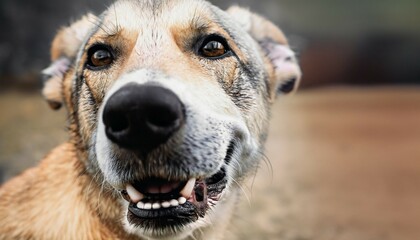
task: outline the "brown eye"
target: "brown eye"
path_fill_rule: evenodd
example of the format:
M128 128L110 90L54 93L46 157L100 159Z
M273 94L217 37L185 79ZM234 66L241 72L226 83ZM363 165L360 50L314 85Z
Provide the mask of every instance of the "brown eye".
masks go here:
M203 47L202 52L204 56L209 57L218 57L224 55L226 52L226 50L222 43L215 41L210 41Z
M109 49L105 46L93 46L88 52L88 60L87 64L90 69L95 70L101 69L108 66L112 63L114 59L113 55Z
M218 58L223 57L230 51L226 42L226 40L221 37L217 36L209 36L203 43L199 51L200 55L207 58Z

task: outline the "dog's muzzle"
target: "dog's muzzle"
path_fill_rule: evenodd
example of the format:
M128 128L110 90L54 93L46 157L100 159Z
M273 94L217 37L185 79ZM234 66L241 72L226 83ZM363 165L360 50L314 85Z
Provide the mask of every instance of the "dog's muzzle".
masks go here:
M170 90L155 84L146 84L128 83L113 93L105 103L102 117L107 138L117 146L113 155L121 151L133 153L134 159L119 158L115 161L138 161L143 164L130 166L130 171L135 171L136 167L141 166L145 169L138 169L144 173L125 182L125 188L120 190L121 194L129 203L127 215L129 222L146 229L155 229L172 228L176 226L184 226L204 216L210 204L217 202L227 183L226 170L223 166L214 175L200 177L196 175L192 176L176 177L169 175L156 174L159 169L164 169L166 163L177 161L166 155L157 157L167 159L158 166L153 156L162 151L162 146L175 151L180 145L169 141L174 138L184 139L182 128L186 127L187 117L185 107L177 95ZM224 163L228 165L235 145L231 143L226 153ZM180 170L191 171L184 166L171 165L174 171ZM153 165L153 172L149 167ZM126 171L121 174L130 174ZM193 162L190 166L195 167Z

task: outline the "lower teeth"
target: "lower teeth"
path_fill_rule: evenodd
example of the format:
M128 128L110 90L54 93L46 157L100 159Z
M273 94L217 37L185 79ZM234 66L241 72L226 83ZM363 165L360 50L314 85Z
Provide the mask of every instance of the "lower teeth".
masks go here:
M186 198L182 197L181 197L177 199L173 199L169 201L159 202L153 202L155 203L147 202L147 203L140 201L136 204L137 208L147 210L157 209L164 208L174 207L185 204L187 200Z

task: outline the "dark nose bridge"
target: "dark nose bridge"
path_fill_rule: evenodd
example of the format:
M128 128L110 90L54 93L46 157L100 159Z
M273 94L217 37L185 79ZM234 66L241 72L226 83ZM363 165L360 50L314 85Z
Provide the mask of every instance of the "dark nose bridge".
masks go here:
M184 107L181 101L175 93L168 89L151 83L143 84L130 83L117 90L108 100L104 108L103 115L103 120L107 137L113 142L121 147L128 149L135 150L147 155L151 151L164 143L176 132L180 129L184 122L185 118Z

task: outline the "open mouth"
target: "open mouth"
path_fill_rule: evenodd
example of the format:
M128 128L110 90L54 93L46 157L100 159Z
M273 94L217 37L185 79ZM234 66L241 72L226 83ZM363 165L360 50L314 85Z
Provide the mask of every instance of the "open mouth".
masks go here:
M228 148L224 161L225 165L215 174L208 178L193 178L181 180L171 180L159 178L148 178L132 182L126 185L126 189L121 192L123 197L129 202L128 213L127 217L130 223L145 229L158 229L180 227L197 220L201 217L204 217L208 209L217 204L228 182L226 172L226 167L229 163L232 157L236 145L232 142Z
M209 178L205 179L198 179L194 178L184 181L172 181L155 178L146 179L128 184L122 194L125 199L130 202L129 209L128 220L132 223L145 228L164 228L169 226L184 225L197 220L200 217L204 217L208 208L216 203L220 198L221 194L226 187L227 181L225 167Z

